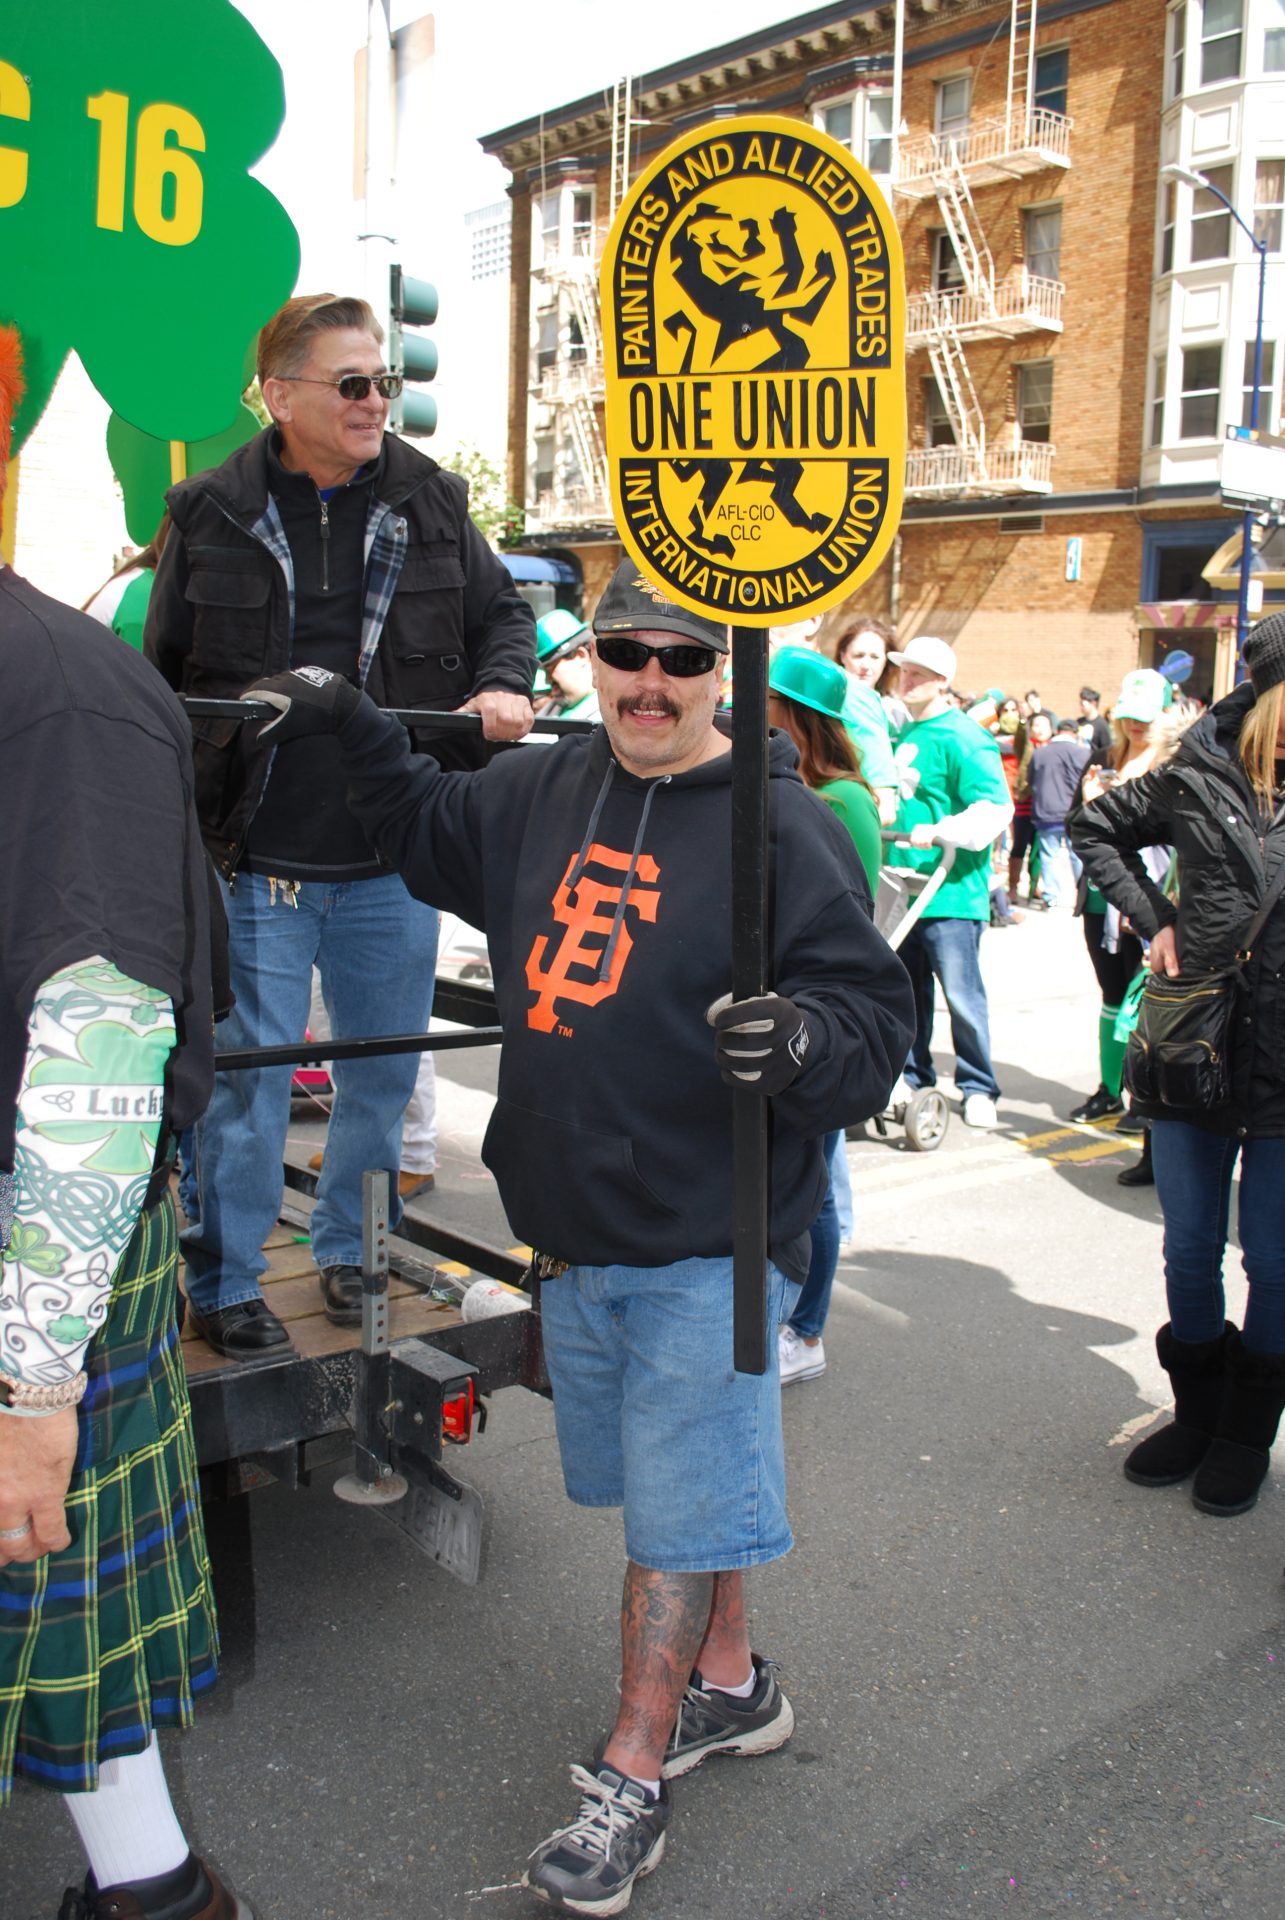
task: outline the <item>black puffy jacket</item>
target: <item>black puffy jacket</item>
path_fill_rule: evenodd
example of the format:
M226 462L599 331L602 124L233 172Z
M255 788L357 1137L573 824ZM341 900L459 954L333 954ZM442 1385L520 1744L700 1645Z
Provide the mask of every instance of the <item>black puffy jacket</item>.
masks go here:
M1285 857L1285 806L1269 818L1262 814L1236 752L1241 728L1255 701L1251 685L1244 684L1210 710L1183 739L1172 761L1140 778L1120 784L1076 812L1068 822L1071 840L1091 880L1145 938L1175 921L1179 963L1184 974L1228 969ZM1257 941L1246 974L1249 995L1234 1027L1231 1063L1233 1102L1217 1110L1159 1111L1223 1133L1265 1137L1285 1135L1285 901L1276 903ZM1180 900L1177 908L1151 880L1137 854L1149 844L1170 844L1177 854Z

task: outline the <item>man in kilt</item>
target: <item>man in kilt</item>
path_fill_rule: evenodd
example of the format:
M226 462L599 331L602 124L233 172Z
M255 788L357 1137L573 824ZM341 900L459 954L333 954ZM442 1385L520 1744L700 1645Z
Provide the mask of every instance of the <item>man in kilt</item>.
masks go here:
M0 1807L19 1777L62 1793L90 1864L86 1883L65 1894L59 1920L250 1920L250 1911L191 1853L170 1801L154 1729L191 1723L194 1699L217 1677L217 1632L175 1304L177 1237L168 1186L170 1134L196 1119L209 1097L213 1068L208 887L192 800L188 728L179 706L153 669L91 621L37 592L0 562L0 1396ZM0 489L21 382L18 336L0 328Z

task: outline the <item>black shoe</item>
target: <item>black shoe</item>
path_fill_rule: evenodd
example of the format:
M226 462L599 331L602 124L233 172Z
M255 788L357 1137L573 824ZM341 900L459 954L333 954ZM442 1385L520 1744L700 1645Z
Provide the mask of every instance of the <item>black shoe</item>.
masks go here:
M1156 1339L1157 1357L1169 1376L1175 1395L1174 1420L1136 1445L1123 1463L1124 1475L1138 1486L1165 1487L1184 1481L1202 1462L1212 1446L1222 1405L1231 1323L1225 1323L1223 1333L1212 1341L1192 1344L1176 1340L1168 1324L1159 1329Z
M1116 1134L1136 1136L1147 1133L1150 1123L1132 1110L1128 1110L1118 1119L1114 1130Z
M286 1329L260 1297L219 1309L203 1312L189 1300L187 1310L193 1328L215 1352L233 1360L245 1360L290 1347L290 1339Z
M622 1913L629 1904L634 1881L652 1872L661 1863L671 1806L669 1791L662 1778L659 1798L653 1798L641 1783L623 1775L604 1761L592 1772L573 1765L572 1778L582 1795L577 1819L556 1832L533 1851L522 1884L555 1909L564 1913L607 1916Z
M334 1324L340 1326L360 1325L362 1315L362 1276L360 1267L352 1264L336 1264L319 1269L319 1279L324 1310L327 1318Z
M131 1884L98 1889L91 1873L82 1889L66 1889L57 1920L166 1920L255 1920L251 1909L193 1854L174 1872Z
M753 1670L758 1685L747 1699L731 1696L703 1681L698 1671L692 1674L661 1772L667 1780L693 1771L710 1754L749 1756L770 1752L786 1744L794 1730L794 1714L775 1677L772 1663L752 1655Z
M1149 1130L1142 1134L1142 1150L1139 1160L1116 1175L1116 1182L1123 1187L1142 1187L1156 1185L1151 1153L1151 1137Z
M1096 1091L1068 1115L1072 1122L1093 1121L1124 1110L1122 1098L1111 1094L1104 1085L1100 1084Z
M1270 1453L1285 1404L1285 1355L1265 1353L1245 1348L1241 1333L1233 1332L1228 1337L1222 1399L1215 1436L1198 1469L1192 1490L1193 1504L1202 1512L1219 1517L1234 1517L1253 1508L1270 1465Z

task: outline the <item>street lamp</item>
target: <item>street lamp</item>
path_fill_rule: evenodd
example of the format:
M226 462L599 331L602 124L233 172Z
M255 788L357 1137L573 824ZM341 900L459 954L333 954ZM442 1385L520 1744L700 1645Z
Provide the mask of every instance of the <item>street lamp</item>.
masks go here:
M1252 435L1257 433L1262 360L1266 269L1268 252L1267 244L1259 239L1228 197L1199 172L1174 164L1162 168L1162 177L1184 182L1197 189L1209 192L1226 207L1232 218L1247 236L1258 255L1259 265L1257 315L1254 349L1253 380L1249 428ZM1252 557L1252 534L1254 511L1248 507L1243 512L1237 621L1237 644L1236 677L1238 683L1244 677L1243 656L1248 627L1248 599Z

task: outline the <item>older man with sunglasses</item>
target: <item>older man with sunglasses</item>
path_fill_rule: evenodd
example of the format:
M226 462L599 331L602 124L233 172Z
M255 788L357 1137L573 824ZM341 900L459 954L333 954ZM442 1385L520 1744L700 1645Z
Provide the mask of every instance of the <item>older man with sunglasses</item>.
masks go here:
M808 1264L810 1229L825 1196L825 1134L881 1110L914 1030L907 975L871 924L869 889L847 833L801 782L787 736L771 736L769 799L773 842L772 991L748 1004L730 1002L731 751L717 705L727 629L670 602L624 562L594 613L594 670L603 726L541 753L509 753L478 774L443 773L344 679L281 675L248 691L282 708L261 742L329 737L342 754L353 811L413 892L486 930L504 1034L497 1103L483 1148L515 1233L533 1246L564 1478L572 1501L623 1508L627 1562L621 1618L623 1668L613 1731L573 1773L580 1810L532 1853L526 1881L553 1908L575 1914L618 1914L663 1854L672 1780L713 1754L765 1754L789 1740L794 1718L769 1662L749 1649L742 1573L789 1551L775 1337L763 1377L735 1373L732 1357L732 1086L750 1085L773 1105L768 1312L774 1329L790 1312Z
M145 650L173 687L190 696L233 697L255 676L295 667L336 674L383 706L477 710L486 741L518 739L530 727L535 623L504 567L468 518L466 485L384 429L399 379L385 368L382 328L365 301L328 295L293 298L261 332L257 373L274 424L218 467L179 484L167 496L174 529L157 572L145 634ZM271 755L258 754L234 720L193 721L197 803L205 842L224 884L236 1009L220 1033L225 1046L286 1044L303 1038L315 963L337 1039L423 1030L431 1009L437 929L435 910L412 897L346 802L338 749L331 742L284 743ZM200 1213L184 1233L188 1297L197 1326L216 1350L239 1361L282 1349L288 1335L261 1298L262 1245L279 1209L290 1092L289 1068L223 1075L194 1142ZM402 1116L416 1077L415 1055L335 1064L336 1095L310 1230L326 1314L339 1325L360 1322L361 1180L368 1167L392 1171L395 1210ZM483 750L452 743L454 765L478 765Z

